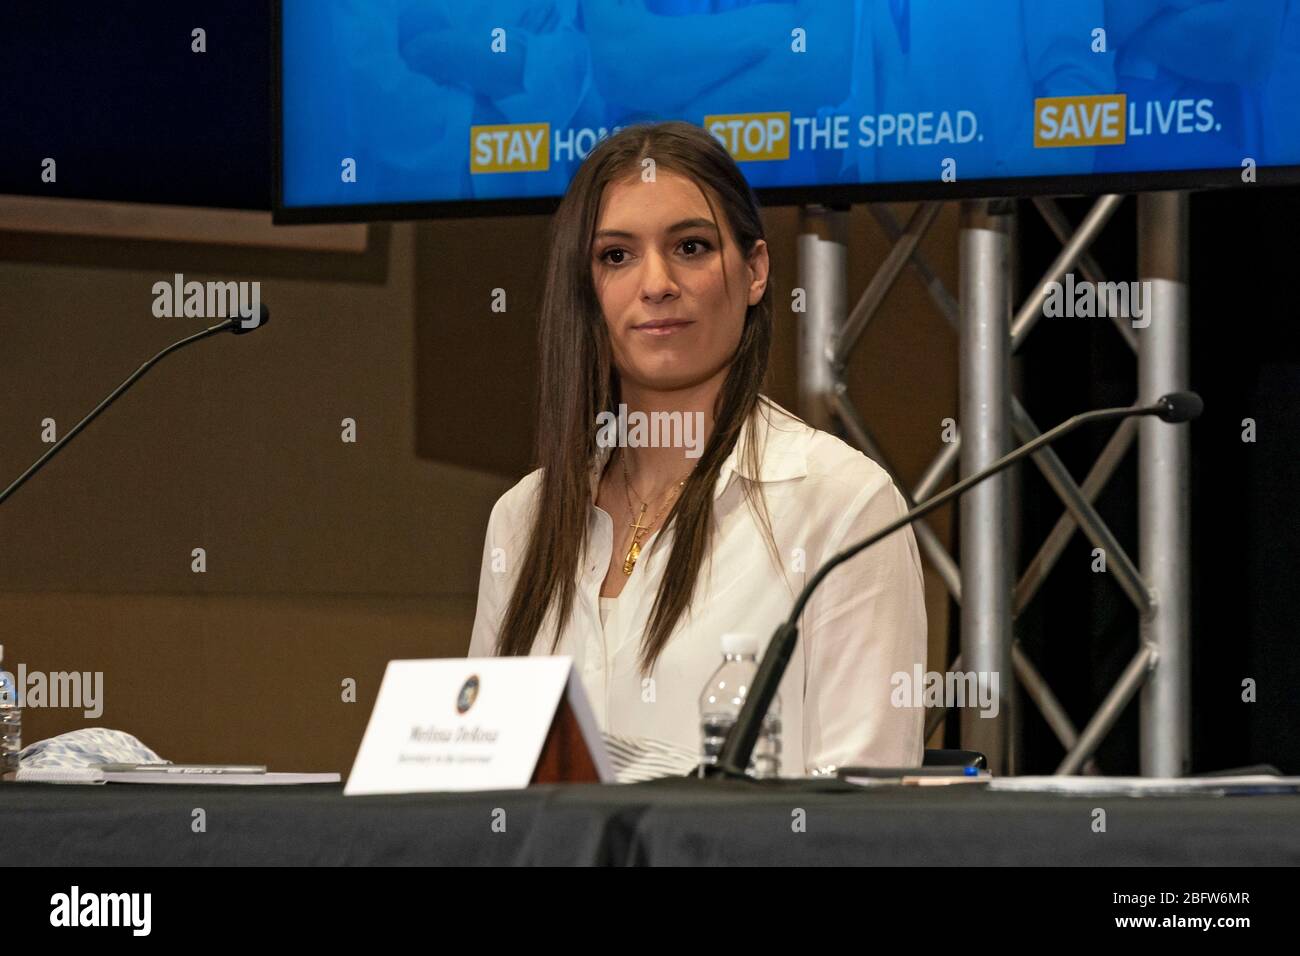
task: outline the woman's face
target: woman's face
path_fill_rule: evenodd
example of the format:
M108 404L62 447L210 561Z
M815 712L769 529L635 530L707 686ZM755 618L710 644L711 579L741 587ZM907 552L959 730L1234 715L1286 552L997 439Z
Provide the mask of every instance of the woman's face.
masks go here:
M760 239L748 261L742 256L724 214L716 227L700 187L692 179L661 169L654 182L643 182L638 172L605 188L592 249L595 291L609 331L615 365L623 382L658 391L684 389L707 381L729 365L740 342L747 307L761 301L768 276L767 244ZM723 283L723 254L730 288Z

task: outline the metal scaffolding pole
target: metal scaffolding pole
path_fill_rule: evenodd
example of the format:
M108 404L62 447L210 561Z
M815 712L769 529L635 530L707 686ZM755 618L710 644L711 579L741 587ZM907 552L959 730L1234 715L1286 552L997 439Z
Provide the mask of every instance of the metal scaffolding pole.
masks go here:
M962 202L959 233L960 383L961 474L965 476L982 469L1010 450L1011 428L1010 404L1011 294L1009 279L1009 205L980 200ZM997 774L1005 773L1007 756L1006 701L1014 692L1010 663L1012 576L1010 560L1008 483L1004 472L969 490L960 507L960 565L962 574L961 655L966 667L988 685L997 674L998 717L985 717L974 707L961 709L961 747L985 753L990 770Z
M1183 776L1190 770L1190 655L1189 640L1190 584L1188 561L1190 550L1190 424L1171 425L1150 417L1139 424L1139 561L1155 602L1141 622L1141 639L1157 661L1140 695L1141 772L1149 776ZM1185 192L1142 193L1138 205L1138 269L1146 312L1138 326L1138 402L1149 403L1165 393L1186 389L1189 383L1188 248L1189 198Z
M797 240L798 266L798 287L804 291L804 313L798 326L798 415L815 428L833 432L831 407L836 395L836 373L831 359L841 324L848 310L847 269L847 245L848 213L819 205L802 206L799 236Z

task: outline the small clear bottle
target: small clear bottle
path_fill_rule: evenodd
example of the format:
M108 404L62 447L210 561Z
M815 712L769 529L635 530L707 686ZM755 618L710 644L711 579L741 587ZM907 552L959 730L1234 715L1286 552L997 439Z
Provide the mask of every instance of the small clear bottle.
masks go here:
M0 780L5 780L18 770L19 754L22 748L21 720L22 716L18 700L17 689L14 677L4 667L3 654L5 649L0 644Z
M729 731L736 721L758 669L758 637L750 633L730 632L721 637L723 662L710 678L700 696L701 746L701 768L715 766ZM780 776L781 730L779 695L774 695L760 730L747 772L760 780Z

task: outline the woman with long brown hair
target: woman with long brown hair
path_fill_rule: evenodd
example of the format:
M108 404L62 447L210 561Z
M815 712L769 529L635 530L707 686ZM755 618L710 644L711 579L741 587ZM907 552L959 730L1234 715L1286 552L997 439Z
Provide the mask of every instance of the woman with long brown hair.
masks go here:
M722 659L718 640L724 632L751 632L764 642L784 618L801 586L826 558L902 514L906 503L882 468L832 435L813 429L759 393L767 372L773 320L767 245L756 199L734 160L714 136L698 126L676 121L626 127L599 143L576 173L553 219L539 330L540 366L536 468L497 501L489 521L470 655L571 655L603 731L698 751L700 741L699 695ZM891 703L891 677L925 665L926 625L919 554L911 530L905 528L829 574L804 611L799 645L780 686L783 777L836 765L917 765L922 755L922 708Z

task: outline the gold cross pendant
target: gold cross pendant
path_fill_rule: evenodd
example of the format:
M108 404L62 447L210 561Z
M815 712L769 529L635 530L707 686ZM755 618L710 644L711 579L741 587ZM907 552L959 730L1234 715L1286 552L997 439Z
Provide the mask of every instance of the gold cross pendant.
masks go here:
M641 526L640 522L644 517L647 507L644 503L636 520L631 526L633 533L633 539L623 565L623 572L626 576L631 574L640 553L640 537L643 532L648 530L648 526Z

